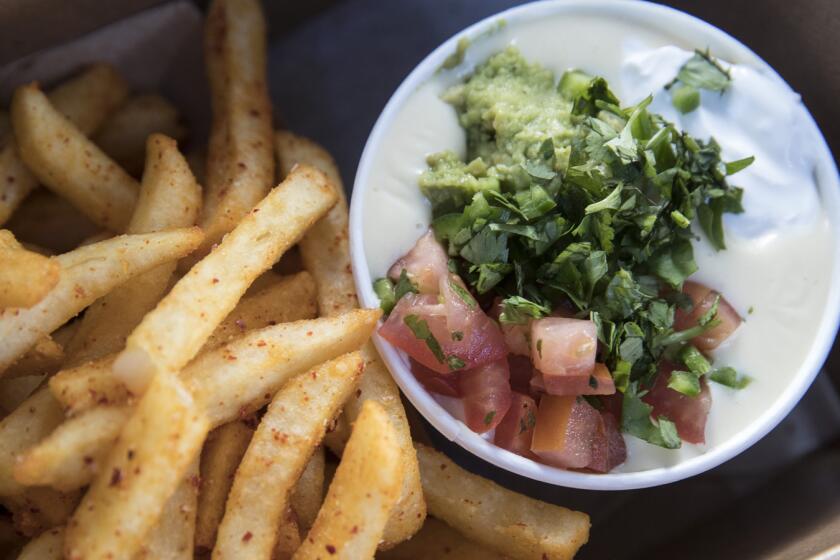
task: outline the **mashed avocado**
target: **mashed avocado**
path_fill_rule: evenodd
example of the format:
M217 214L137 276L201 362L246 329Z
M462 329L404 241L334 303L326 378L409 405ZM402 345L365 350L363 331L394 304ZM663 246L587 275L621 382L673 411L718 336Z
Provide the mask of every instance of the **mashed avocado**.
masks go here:
M463 83L448 90L443 98L456 109L460 123L467 135L467 164L451 152L435 154L428 159L429 169L420 177L421 190L432 203L436 213L463 206L477 192L485 189L515 191L529 187L533 175L546 180L564 172L568 164L571 140L578 134L578 129L572 121L572 102L559 93L553 73L538 64L529 64L514 47L510 47L487 60Z

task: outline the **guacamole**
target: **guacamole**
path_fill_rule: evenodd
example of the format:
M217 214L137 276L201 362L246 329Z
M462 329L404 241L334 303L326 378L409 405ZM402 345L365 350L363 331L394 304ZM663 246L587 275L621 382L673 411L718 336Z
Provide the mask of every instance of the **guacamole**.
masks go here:
M436 211L465 205L479 189L499 190L500 185L506 190L517 190L528 187L534 174L541 177L564 172L568 163L572 138L579 134L579 129L572 121L572 102L558 92L552 72L536 64L527 63L516 48L510 47L482 63L466 82L450 89L444 95L444 99L454 107L467 137L467 164L452 153L433 154L428 161L430 168L419 178L422 192L428 197Z

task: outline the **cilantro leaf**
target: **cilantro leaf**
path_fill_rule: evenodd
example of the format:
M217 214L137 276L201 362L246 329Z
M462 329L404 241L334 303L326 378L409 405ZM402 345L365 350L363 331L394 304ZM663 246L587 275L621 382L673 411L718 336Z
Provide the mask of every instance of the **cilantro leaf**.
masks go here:
M631 382L625 390L623 398L621 426L624 432L655 445L670 449L678 449L681 445L681 440L677 433L675 424L666 418L661 416L657 419L652 418L652 406L642 401L645 392L639 392L637 382Z
M428 348L439 362L443 363L445 359L443 351L439 343L432 333L427 322L423 319L416 315L411 314L404 317L404 321L416 338L425 342Z
M694 373L685 371L674 370L671 374L667 387L689 397L695 397L699 395L701 391L700 381L700 377Z
M700 89L705 89L710 91L721 92L727 88L731 82L731 77L729 71L723 68L717 60L712 57L708 51L704 52L696 50L694 54L680 69L677 75L676 80L688 86Z
M745 375L739 377L737 371L731 367L723 367L713 370L709 375L709 379L715 382L734 389L742 389L749 385L752 381L750 377Z
M521 296L512 296L502 300L502 311L499 318L500 322L512 324L525 324L529 318L537 319L549 315L551 311L548 307L529 300Z
M669 245L665 245L652 255L649 262L652 271L675 289L681 289L686 278L698 270L693 254L692 244L686 239L678 239Z

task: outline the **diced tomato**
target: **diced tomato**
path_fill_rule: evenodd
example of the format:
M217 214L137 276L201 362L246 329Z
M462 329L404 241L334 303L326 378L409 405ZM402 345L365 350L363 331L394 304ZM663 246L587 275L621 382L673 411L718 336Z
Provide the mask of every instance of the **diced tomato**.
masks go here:
M608 472L625 461L627 456L625 441L620 431L618 419L611 413L603 410L600 414L601 420L595 434L592 450L592 457L586 468L597 472L604 473Z
M538 409L537 421L532 440L531 450L545 463L565 468L583 468L592 461L593 442L601 420L599 412L581 397L544 395L540 401Z
M610 395L602 395L598 397L603 406L602 410L611 414L620 421L622 416L623 400L623 394L617 392Z
M588 386L594 369L597 346L596 326L592 321L557 317L550 317L533 321L531 327L531 358L535 368L541 372L547 392L558 394L580 394L578 388Z
M411 371L417 379L424 387L428 392L454 397L459 397L457 374L453 373L444 374L438 373L426 367L412 358L411 363Z
M696 444L705 442L705 426L712 399L705 378L701 379L701 393L695 397L687 396L667 387L672 372L675 368L673 364L661 362L659 373L653 386L648 394L641 399L653 407L652 413L654 417L664 416L675 423L680 438L687 442Z
M692 311L688 312L678 308L675 313L674 330L679 331L697 326L699 320L712 306L715 300L720 294L705 285L693 282L684 282L683 292L691 298L693 305ZM709 351L715 349L735 331L743 320L730 304L721 296L718 305L717 313L714 318L719 320L720 324L706 331L702 334L692 339L692 343L701 351Z
M458 373L458 388L463 401L466 423L469 428L478 433L483 433L496 428L505 416L511 405L511 391L509 382L510 374L506 358L476 368Z
M530 386L532 378L535 372L529 358L517 355L509 354L507 359L510 371L510 383L513 390L521 393L530 394L531 390Z
M444 249L436 239L432 230L429 230L418 240L413 248L404 256L399 259L389 270L388 275L395 282L400 276L404 268L409 278L417 287L421 293L434 294L438 293L440 279L448 274L448 258Z
M526 323L519 324L505 323L500 321L500 316L503 308L501 298L496 298L490 312L491 316L499 322L502 331L508 348L512 354L524 356L530 356L530 332L532 320L528 319Z
M455 275L441 278L443 303L439 303L438 296L427 294L406 294L397 304L379 331L381 336L416 360L437 373L450 373L454 371L471 369L505 358L508 352L497 324L488 317L475 302L471 306L453 290L449 282L460 282ZM430 330L433 340L418 338L406 322L411 315L413 322L424 321ZM436 356L430 346L436 342L441 352Z
M545 393L555 395L607 395L615 392L614 381L607 367L601 363L596 363L591 375L587 378L580 375L564 375L542 376Z
M506 415L496 428L494 439L496 445L514 453L530 458L534 457L530 449L534 428L536 424L537 405L531 397L518 392L513 392L511 398L511 405Z

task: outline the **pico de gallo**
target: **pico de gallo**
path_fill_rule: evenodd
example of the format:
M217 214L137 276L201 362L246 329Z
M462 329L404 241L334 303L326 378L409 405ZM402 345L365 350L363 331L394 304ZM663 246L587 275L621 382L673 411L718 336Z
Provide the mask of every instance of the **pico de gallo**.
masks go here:
M697 270L691 241L701 232L718 251L725 248L722 213L741 211L741 190L728 184L727 177L749 164L748 160L722 163L717 143L693 138L646 109L650 99L625 109L603 80L576 70L566 72L557 83L551 72L526 60L512 47L490 58L444 97L455 109L468 141L466 160L449 151L431 155L419 186L433 208L432 228L373 285L388 316L378 334L409 356L413 374L430 393L461 399L464 423L508 451L554 466L606 473L626 460L624 433L669 449L704 442L706 419L712 404L709 381L740 389L750 381L732 368L714 365L710 353L736 330L743 319L716 290L687 279Z

